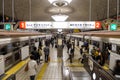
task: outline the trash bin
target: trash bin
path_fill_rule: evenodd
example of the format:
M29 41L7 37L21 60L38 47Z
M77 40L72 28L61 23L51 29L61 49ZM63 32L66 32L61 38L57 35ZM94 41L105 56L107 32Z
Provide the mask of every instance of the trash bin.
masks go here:
M11 76L6 79L7 80L16 80L15 74L12 74Z
M57 48L57 57L62 57L63 55L63 46L62 45L58 45Z

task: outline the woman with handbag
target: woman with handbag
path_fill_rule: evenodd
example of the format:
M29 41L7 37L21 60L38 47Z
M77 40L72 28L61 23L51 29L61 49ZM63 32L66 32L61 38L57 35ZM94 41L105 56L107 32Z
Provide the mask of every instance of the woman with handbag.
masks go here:
M28 71L30 76L30 80L35 80L35 76L37 72L37 63L34 59L34 56L32 54L30 57L30 61L28 63Z

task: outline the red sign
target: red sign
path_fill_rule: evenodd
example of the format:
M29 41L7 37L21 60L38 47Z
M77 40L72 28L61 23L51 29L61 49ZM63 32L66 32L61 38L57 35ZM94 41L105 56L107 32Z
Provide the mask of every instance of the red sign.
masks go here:
M22 29L26 29L25 22L21 21L20 24L19 28Z
M96 23L95 21L95 29L101 29L101 23L97 21Z

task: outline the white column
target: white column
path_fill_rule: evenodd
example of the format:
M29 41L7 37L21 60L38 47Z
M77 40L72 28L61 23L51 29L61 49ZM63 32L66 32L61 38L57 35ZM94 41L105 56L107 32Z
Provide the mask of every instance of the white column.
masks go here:
M31 0L29 0L29 21L31 21Z
M118 21L119 13L119 0L117 0L117 23L118 25Z
M110 0L107 0L107 19L109 19L109 6Z
M91 21L91 18L92 14L91 16L92 4L92 0L90 0L89 5L89 21Z
M14 0L12 0L12 22L14 22Z

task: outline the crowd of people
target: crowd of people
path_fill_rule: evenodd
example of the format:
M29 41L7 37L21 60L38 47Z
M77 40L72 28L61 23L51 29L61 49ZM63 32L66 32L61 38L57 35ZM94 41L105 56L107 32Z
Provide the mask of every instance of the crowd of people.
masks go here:
M39 44L38 51L36 47L33 47L33 51L31 52L29 64L30 74L30 79L32 80L36 80L34 79L37 72L37 65L41 64L41 59L40 59L42 55L42 50L44 54L44 62L48 63L49 62L50 50L50 45L53 47L57 48L57 39L52 37L51 39L46 39L45 42L45 46L43 49L42 41L39 42ZM108 49L102 52L100 49L94 46L90 52L91 53L91 57L102 66L105 64L105 60L110 58L108 57L110 56L106 57L105 54L108 54L109 56L109 51ZM74 63L73 62L75 51L75 42L70 40L71 39L66 40L66 38L63 38L62 43L64 49L64 45L65 46L67 47L68 59L66 59L70 61L70 63ZM80 60L82 64L84 60L84 56L86 52L87 54L89 49L88 47L88 43L84 43L81 47L80 45L79 51L80 55L82 55L82 57L80 56L79 60ZM120 65L120 61L119 59L116 63L116 65L114 69L114 75L117 74L119 74L120 76L120 67L119 69Z

